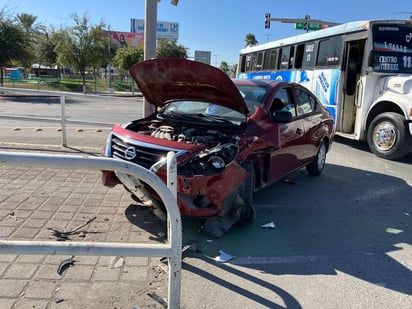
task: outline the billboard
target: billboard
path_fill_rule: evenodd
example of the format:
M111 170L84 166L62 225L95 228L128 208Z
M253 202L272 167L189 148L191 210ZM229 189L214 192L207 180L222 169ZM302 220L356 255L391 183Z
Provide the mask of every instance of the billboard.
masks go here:
M178 40L179 32L179 23L173 22L171 22L157 21L157 28L156 37L157 39L161 39ZM134 33L139 33L143 34L144 32L144 20L138 19L131 19L131 32Z
M196 61L208 64L210 65L211 63L211 51L201 51L195 50L195 61Z
M144 34L142 33L120 32L118 31L105 31L106 35L112 37L113 43L119 47L126 47L128 46L133 47L144 48Z

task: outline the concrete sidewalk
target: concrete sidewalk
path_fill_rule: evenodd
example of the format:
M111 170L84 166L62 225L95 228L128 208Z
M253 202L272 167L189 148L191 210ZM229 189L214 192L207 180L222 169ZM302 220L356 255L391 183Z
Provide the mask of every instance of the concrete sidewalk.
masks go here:
M69 237L68 241L131 242L144 243L165 241L166 227L147 210L134 204L129 195L121 186L111 189L103 187L100 182L100 173L91 171L76 171L30 167L17 167L0 165L0 238L14 240L57 240L51 229L62 231L72 229L86 222L96 216L94 220ZM167 296L167 266L162 265L159 258L153 259L145 257L126 257L124 262L117 265L111 265L111 257L87 256L76 256L74 264L58 275L58 269L61 262L71 256L23 255L5 255L0 253L0 308L164 308L160 300Z

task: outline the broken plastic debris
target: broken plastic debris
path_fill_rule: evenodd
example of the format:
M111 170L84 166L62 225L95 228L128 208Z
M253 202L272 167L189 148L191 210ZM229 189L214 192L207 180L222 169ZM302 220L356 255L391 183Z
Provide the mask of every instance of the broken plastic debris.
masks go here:
M60 263L58 268L57 273L60 275L62 275L65 270L69 267L74 265L74 262L77 262L74 260L74 256L71 256L73 257L64 260Z
M121 256L113 256L112 258L111 256L110 267L111 269L115 268L119 268L123 266L125 262L125 259Z
M157 302L165 308L168 308L168 303L167 299L161 297L154 293L147 293L147 295Z
M261 225L262 228L275 228L275 225L273 221L272 222L265 224Z
M14 220L15 221L17 221L17 217L15 216L15 212L13 211L9 213L8 216L10 218Z
M89 219L84 223L83 223L76 227L68 231L60 231L56 229L52 228L48 228L48 230L52 231L53 237L54 235L57 239L58 240L67 240L70 235L78 234L78 231L82 228L94 221L94 220L98 217L94 216L93 217Z
M224 263L229 261L233 259L235 257L221 250L219 250L220 255L216 257L215 256L215 261Z

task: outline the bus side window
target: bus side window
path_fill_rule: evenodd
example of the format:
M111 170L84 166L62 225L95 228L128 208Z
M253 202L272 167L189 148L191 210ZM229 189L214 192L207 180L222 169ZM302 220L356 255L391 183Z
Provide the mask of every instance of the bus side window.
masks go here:
M290 60L289 58L290 54L290 47L285 47L278 50L280 51L279 56L279 69L284 69L284 70L289 68Z
M295 60L294 67L300 69L298 68L302 68L303 61L304 49L304 44L300 44L302 45L298 45L296 49Z
M315 63L315 42L310 42L305 44L304 52L302 62L303 60L302 67L305 68L313 68Z
M265 52L265 54L263 68L266 70L273 70L277 69L276 65L277 51L276 49L272 49Z

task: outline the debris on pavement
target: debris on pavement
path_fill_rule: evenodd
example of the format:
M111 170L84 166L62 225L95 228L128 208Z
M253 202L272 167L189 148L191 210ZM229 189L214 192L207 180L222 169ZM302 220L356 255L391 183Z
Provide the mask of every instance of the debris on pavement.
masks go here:
M123 266L125 262L125 261L124 257L120 256L113 256L112 258L111 256L110 267L111 269L115 268L119 268Z
M283 181L285 184L294 185L297 183L290 179L283 179Z
M220 255L216 257L215 256L215 261L223 263L227 262L233 259L235 257L227 253L222 250L219 250Z
M62 275L65 270L69 267L74 266L74 262L77 262L74 259L74 254L72 257L64 260L60 263L58 268L57 273L60 275Z
M48 230L52 231L53 237L54 235L57 239L58 240L63 241L68 239L70 237L69 236L77 234L79 230L92 222L97 218L97 216L93 216L93 217L89 219L84 223L83 223L72 229L68 231L62 231L52 228L48 228ZM84 231L83 234L80 236L83 237L85 236Z
M17 221L17 217L15 216L15 212L13 211L9 213L8 216L10 218L14 220L15 221Z
M164 298L162 298L154 293L147 293L147 295L157 302L165 308L168 308L168 303L166 299Z
M275 228L275 225L273 221L270 222L262 225L260 226L263 228Z
M185 257L188 252L193 252L197 253L201 252L197 249L196 244L197 243L191 243L191 244L183 246L182 249L182 260ZM168 263L168 258L166 257L162 257L159 261L163 263L166 264Z

